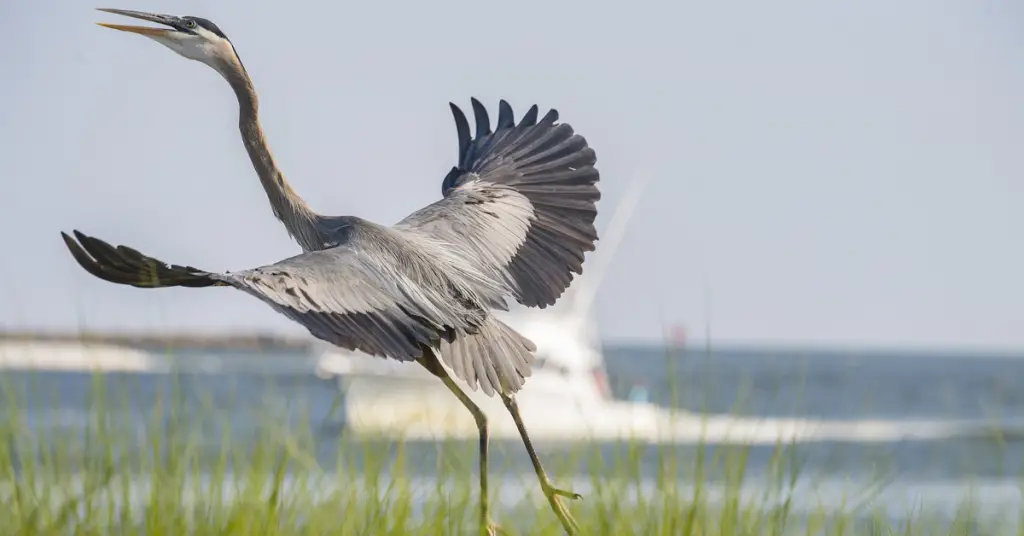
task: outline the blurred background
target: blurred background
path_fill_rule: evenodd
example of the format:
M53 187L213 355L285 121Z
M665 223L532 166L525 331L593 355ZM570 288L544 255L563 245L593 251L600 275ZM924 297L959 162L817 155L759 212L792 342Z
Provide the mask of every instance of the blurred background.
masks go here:
M458 153L448 101L467 109L473 96L493 110L505 98L520 115L532 104L557 110L597 151L603 193L598 224L604 239L587 263L587 273L552 311L512 311L508 320L539 344L541 363L523 398L524 417L537 437L554 445L583 440L587 432L606 442L628 431L654 446L669 428L673 448L692 449L702 416L712 419L707 441L755 443L752 471L765 470L773 443L781 435L807 441L807 456L838 498L841 481L871 478L884 454L890 504L953 503L978 481L983 504L1018 507L1024 428L1024 210L1024 4L1010 0L829 3L798 1L731 5L693 2L467 2L391 3L142 1L110 7L209 17L232 39L261 96L261 118L275 155L295 189L321 213L357 215L387 225L440 197L440 183ZM15 383L37 373L68 400L55 410L50 396L31 398L37 422L73 426L93 368L141 381L138 409L174 367L188 372L191 393L229 388L255 401L238 412L296 398L257 386L272 376L282 389L303 389L310 397L303 405L324 428L387 435L396 424L426 442L444 425L410 411L430 391L451 412L461 411L416 369L327 347L249 296L224 290L142 290L111 285L91 277L72 261L57 233L76 229L178 263L214 270L249 268L299 252L273 215L238 137L236 98L217 74L141 38L101 29L91 23L115 18L70 0L43 0L0 7L0 100L0 245L0 362ZM471 419L447 431L474 436Z

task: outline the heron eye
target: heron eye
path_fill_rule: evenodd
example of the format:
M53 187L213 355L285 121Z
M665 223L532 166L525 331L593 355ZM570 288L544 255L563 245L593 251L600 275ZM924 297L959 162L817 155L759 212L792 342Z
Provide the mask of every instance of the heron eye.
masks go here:
M189 29L194 29L197 27L197 23L193 20L187 20L185 23L185 27Z

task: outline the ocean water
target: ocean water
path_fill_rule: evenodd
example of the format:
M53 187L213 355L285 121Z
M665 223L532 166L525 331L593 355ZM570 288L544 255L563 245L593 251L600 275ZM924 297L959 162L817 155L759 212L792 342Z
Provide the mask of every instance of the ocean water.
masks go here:
M971 499L983 515L1019 518L1024 455L1024 418L1024 359L970 355L927 355L854 352L728 350L668 352L661 348L606 347L608 379L617 398L626 398L635 387L645 388L653 402L697 412L738 414L753 417L802 417L845 421L880 420L895 423L942 420L964 420L991 423L989 428L973 435L925 441L855 442L823 442L796 445L791 461L799 465L801 477L793 491L796 509L846 508L860 500L865 508L884 506L895 519L921 508L951 514L962 501ZM157 404L166 405L169 393L179 392L182 418L209 431L202 436L214 462L226 414L234 438L257 432L268 415L280 415L274 422L284 428L310 426L319 463L332 470L339 449L349 445L337 382L313 376L309 356L194 351L173 354L186 372L177 375L122 373L104 375L104 392L111 404L127 407L140 432ZM87 373L6 371L2 373L5 397L16 391L24 420L38 430L83 429L91 416L87 408L96 395L96 378ZM660 477L676 478L682 487L692 485L693 462L703 448L705 461L740 452L735 446L645 445L633 456L649 487ZM570 471L559 481L585 494L590 487L592 469L627 459L627 447L619 444L593 445L598 455L582 460L569 460L577 445L537 442L546 465ZM406 469L427 482L442 459L468 475L476 470L475 441L457 445L420 442L405 447ZM495 492L496 497L519 497L516 485L532 487L536 481L520 442L495 440L491 468L497 479L513 485ZM773 446L745 448L747 490L754 495L773 481ZM723 493L726 476L711 460L702 477L710 494ZM678 474L666 475L663 460L669 453L681 462ZM381 440L374 450L396 452L395 444ZM220 420L206 419L213 407L221 414Z

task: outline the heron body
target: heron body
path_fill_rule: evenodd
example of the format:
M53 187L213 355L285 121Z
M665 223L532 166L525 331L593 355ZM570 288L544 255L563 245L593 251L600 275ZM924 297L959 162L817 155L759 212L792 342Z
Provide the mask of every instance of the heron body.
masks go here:
M221 273L165 263L126 246L114 246L79 232L61 235L76 261L92 275L111 282L144 288L229 286L250 294L328 343L376 356L419 363L441 379L473 414L480 429L481 522L485 531L491 528L487 504L487 426L484 414L449 376L442 362L471 387L500 396L516 421L544 491L568 533L577 527L558 497L580 497L550 485L519 415L514 396L529 376L535 345L493 316L493 310L507 310L508 298L530 307L552 306L582 268L585 252L593 250L598 237L594 227L599 177L594 150L568 124L560 123L555 109L540 118L535 105L516 123L511 105L501 100L493 130L487 109L473 98L474 133L463 111L451 103L458 141L458 160L441 182L442 198L388 227L354 216L325 216L316 212L289 186L272 155L258 120L258 99L251 80L229 39L216 25L206 19L104 9L109 12L164 24L167 28L101 24L150 37L187 58L203 62L221 74L237 94L241 138L276 216L303 251L296 256L257 268Z

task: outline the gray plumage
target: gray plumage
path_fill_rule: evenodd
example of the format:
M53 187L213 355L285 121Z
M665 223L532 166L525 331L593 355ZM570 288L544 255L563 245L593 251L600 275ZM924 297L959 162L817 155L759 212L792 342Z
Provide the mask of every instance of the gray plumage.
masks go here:
M194 287L204 281L228 285L247 292L308 329L313 336L341 347L405 361L414 361L431 349L440 350L443 361L474 389L478 385L490 396L496 391L517 392L528 375L535 346L493 317L490 310L506 310L506 296L529 306L552 305L582 268L583 253L593 249L596 234L593 226L598 196L594 151L552 112L538 123L506 126L490 133L486 115L477 114L478 137L468 143L460 129L460 161L445 181L444 197L388 228L356 217L320 218L320 235L328 246L266 266L228 274L166 267L161 261L76 233L82 248L66 234L64 238L81 265L107 281L150 288L181 285L181 277ZM466 120L457 106L451 105L458 125ZM503 100L501 109L511 116L511 109Z
M314 211L291 188L273 158L258 119L258 97L233 45L214 23L197 17L178 17L120 10L103 10L170 26L169 30L107 24L103 26L146 35L185 56L213 67L228 81L238 97L240 135L274 213L304 252L276 263L242 271L218 273L185 266L170 265L125 246L115 246L77 231L61 235L76 261L92 275L111 282L144 288L229 286L252 295L305 328L317 338L340 347L404 361L417 361L443 380L473 413L481 429L482 520L486 518L486 418L436 364L437 356L472 388L500 396L521 426L512 394L521 389L533 363L534 344L494 317L492 310L507 310L507 298L533 308L552 305L582 270L585 252L594 250L596 203L600 197L595 153L570 125L561 122L555 109L538 119L538 107L533 105L517 124L511 106L502 99L493 131L486 107L472 98L475 132L471 135L468 117L453 103L458 148L456 164L442 180L442 198L389 227L352 216L324 216ZM549 485L524 429L519 427L544 489L568 531L571 519L554 496L579 497Z

